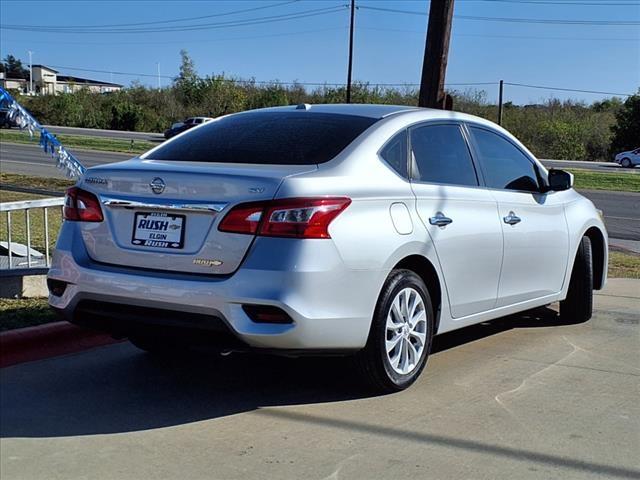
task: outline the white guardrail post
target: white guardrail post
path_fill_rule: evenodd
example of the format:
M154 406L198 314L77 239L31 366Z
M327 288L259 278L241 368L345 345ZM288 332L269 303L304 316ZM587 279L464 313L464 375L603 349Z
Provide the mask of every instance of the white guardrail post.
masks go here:
M43 218L45 258L45 265L48 269L50 265L50 250L49 243L51 237L49 231L49 220L48 209L54 207L63 207L64 203L64 197L56 197L52 198L0 203L0 214L6 212L7 218L7 236L8 264L7 269L13 269L13 257L12 245L18 242L12 242L12 212L24 211L25 221L27 248L26 256L27 258L27 268L32 268L31 242L32 244L31 219L30 210L43 209ZM36 265L41 268L44 265Z

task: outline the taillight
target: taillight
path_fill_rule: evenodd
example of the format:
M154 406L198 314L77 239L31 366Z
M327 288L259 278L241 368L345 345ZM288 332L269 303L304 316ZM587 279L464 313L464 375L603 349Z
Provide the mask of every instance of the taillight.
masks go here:
M330 198L308 199L299 199L277 200L269 203L259 229L259 235L268 236L306 238L330 238L328 228L330 224L352 201L348 198Z
M230 210L219 226L219 230L224 232L250 234L256 234L259 223L261 219L265 204L264 202L253 202L238 205Z
M63 216L65 220L76 221L95 222L99 222L103 221L103 215L98 198L93 194L77 187L70 187L66 193L63 211Z
M350 198L342 197L330 197L326 198L298 198L240 204L230 210L219 226L219 230L226 232L252 234L263 236L300 238L330 238L328 228L330 224L351 202Z

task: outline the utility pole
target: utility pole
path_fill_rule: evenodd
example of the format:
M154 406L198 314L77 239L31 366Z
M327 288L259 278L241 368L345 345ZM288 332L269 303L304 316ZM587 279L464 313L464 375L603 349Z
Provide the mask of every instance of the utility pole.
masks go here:
M431 0L430 5L426 43L419 96L419 107L425 107L443 109L446 101L444 87L454 5L454 0Z
M354 27L355 11L355 0L350 0L350 24L349 45L348 68L347 80L346 99L346 103L351 103L351 90L352 74L353 52Z
M499 90L498 111L498 125L502 125L503 115L503 91L504 81L500 79L499 86Z
M157 76L158 90L161 90L161 85L160 68L160 64L161 63L157 62Z
M29 84L29 93L30 95L33 91L33 75L32 56L33 52L29 50L28 52L29 56L30 73Z

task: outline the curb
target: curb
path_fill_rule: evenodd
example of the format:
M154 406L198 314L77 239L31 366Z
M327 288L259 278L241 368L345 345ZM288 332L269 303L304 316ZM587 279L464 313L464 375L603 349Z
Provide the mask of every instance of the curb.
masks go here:
M79 327L64 321L30 327L22 328L0 333L0 367L6 367L11 365L73 353L100 346L116 343L122 341L113 338L109 335Z

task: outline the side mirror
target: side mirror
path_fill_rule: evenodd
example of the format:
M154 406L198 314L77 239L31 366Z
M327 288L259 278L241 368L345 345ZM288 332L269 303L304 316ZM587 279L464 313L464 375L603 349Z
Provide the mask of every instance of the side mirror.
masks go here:
M573 187L574 183L574 175L570 173L563 170L555 169L549 169L548 176L549 190L556 191L562 191L567 190Z

